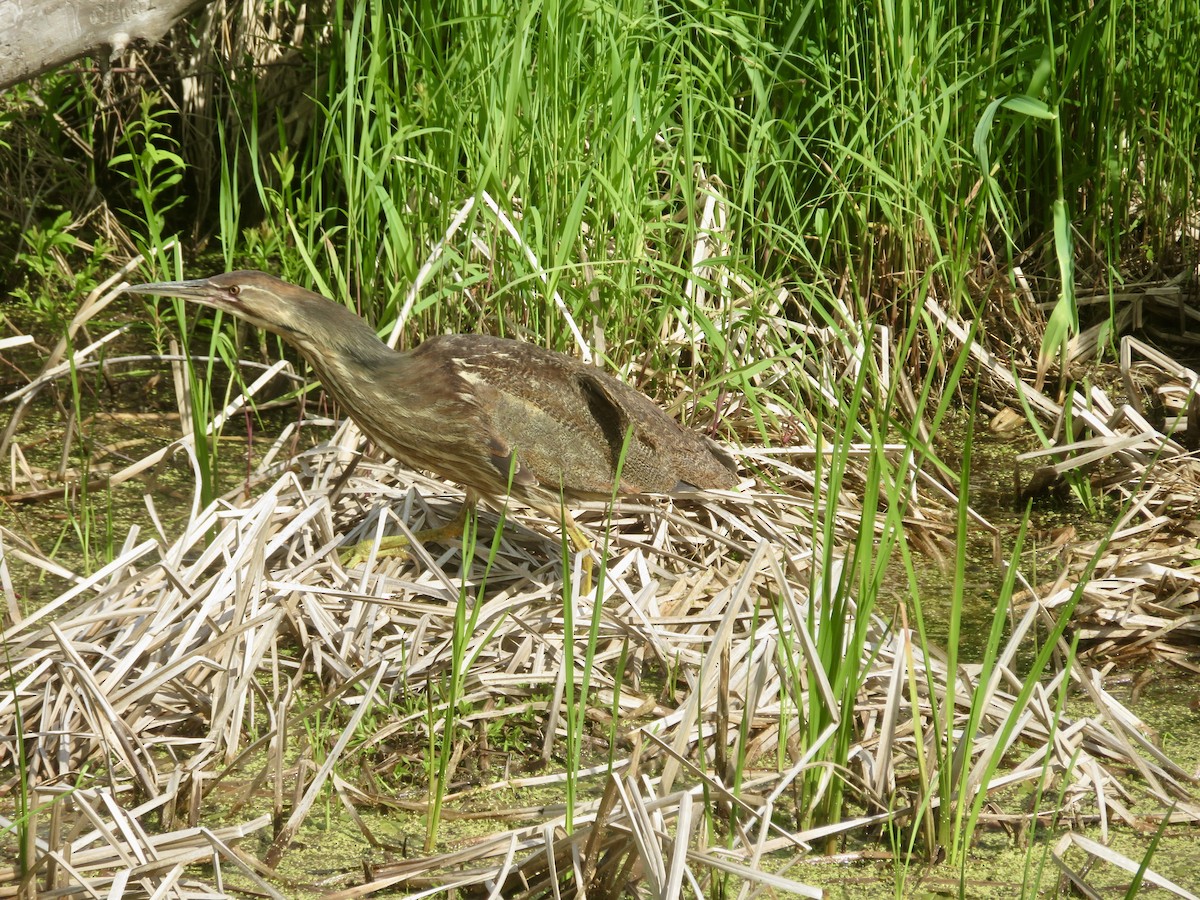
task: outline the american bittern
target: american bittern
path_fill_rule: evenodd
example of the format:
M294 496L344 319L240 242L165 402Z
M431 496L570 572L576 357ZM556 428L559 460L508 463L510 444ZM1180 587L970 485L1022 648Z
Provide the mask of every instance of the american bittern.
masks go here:
M568 356L519 341L472 334L438 336L405 353L390 349L364 320L345 307L318 294L258 271L238 271L198 280L132 285L125 291L183 298L225 311L280 336L296 347L316 372L324 386L370 439L403 464L438 474L467 488L466 509L481 496L493 501L507 494L555 519L561 519L577 550L590 546L563 503L611 497L620 466L619 493L669 493L683 487L730 488L737 482L733 458L712 440L685 429L647 397L613 377Z

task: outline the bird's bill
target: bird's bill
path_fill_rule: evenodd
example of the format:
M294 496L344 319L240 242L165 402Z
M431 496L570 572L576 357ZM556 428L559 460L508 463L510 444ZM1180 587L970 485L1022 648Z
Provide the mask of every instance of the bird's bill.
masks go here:
M123 292L161 296L174 297L190 300L215 307L214 298L216 291L208 279L197 279L181 281L137 284L126 286Z

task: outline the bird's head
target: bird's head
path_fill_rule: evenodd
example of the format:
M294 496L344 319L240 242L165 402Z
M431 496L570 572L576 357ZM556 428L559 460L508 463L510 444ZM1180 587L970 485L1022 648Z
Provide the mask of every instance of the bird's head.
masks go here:
M124 288L125 292L182 298L230 313L256 326L294 340L312 336L314 327L326 319L348 311L324 297L265 273L256 271L234 271L203 279L130 285Z

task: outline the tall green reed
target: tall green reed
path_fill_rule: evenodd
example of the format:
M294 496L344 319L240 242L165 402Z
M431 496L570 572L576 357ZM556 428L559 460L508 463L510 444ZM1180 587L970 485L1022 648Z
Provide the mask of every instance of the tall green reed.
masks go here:
M395 316L401 299L462 202L487 192L520 235L513 241L480 206L449 245L409 320L407 342L438 331L477 330L514 334L560 349L570 338L549 297L558 289L576 321L599 323L614 363L644 359L659 376L647 389L683 381L699 389L701 408L712 407L722 387L759 397L756 365L722 337L731 301L753 312L771 288L785 283L848 348L862 340L839 306L865 321L884 307L905 363L932 345L916 412L937 424L949 409L966 357L955 358L946 377L941 336L921 318L931 293L970 315L983 311L976 284L1034 247L1049 297L1063 297L1046 347L1054 350L1073 326L1071 263L1084 247L1115 250L1152 220L1159 253L1194 176L1196 89L1177 74L1200 55L1190 9L1177 0L1012 8L995 0L974 8L905 2L806 4L732 2L718 5L457 2L376 3L334 6L328 52L319 56L314 84L319 124L299 146L249 161L266 216L257 238L224 233L227 261L251 251L286 274L300 274L382 324ZM844 712L858 684L846 650L858 648L883 567L904 547L898 465L882 451L893 420L908 428L895 383L864 375L839 404L824 404L799 377L778 391L791 409L812 414L820 448L834 451L820 474L826 502L838 499L851 435L869 445L873 488L863 497L864 525L844 567L833 558L833 530L827 520L813 526L822 557L820 654ZM801 690L799 671L793 701L809 743L836 728L829 762L842 762L851 723ZM749 285L745 297L696 272L691 255L701 240L717 246L716 269ZM660 338L685 313L710 339L704 353L683 351ZM805 784L814 819L838 815L844 798L814 781ZM778 439L777 414L764 402L750 409L763 439ZM729 210L725 225L705 232L704 203L718 192ZM937 449L910 437L909 460L936 465ZM708 308L685 289L695 279L721 301ZM940 789L953 789L959 776L936 760ZM1181 66L1163 64L1161 48L1176 39ZM780 333L778 355L796 358L798 350ZM1136 22L1146 39L1133 47L1126 26ZM238 214L226 212L222 229L239 228ZM853 596L860 618L846 621Z

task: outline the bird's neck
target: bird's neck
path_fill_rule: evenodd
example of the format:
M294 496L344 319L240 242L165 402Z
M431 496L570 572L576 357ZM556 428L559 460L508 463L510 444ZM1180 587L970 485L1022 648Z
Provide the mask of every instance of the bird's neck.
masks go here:
M295 344L312 367L320 373L329 368L331 363L336 366L339 360L344 360L344 367L374 366L396 354L376 334L366 321L341 304L322 298L325 302L321 305L319 325L308 322L304 330L283 335Z
M329 314L323 319L321 332L302 335L293 335L292 339L321 382L326 392L332 395L349 415L361 424L364 418L368 419L379 403L377 376L384 372L396 372L404 367L408 354L397 352L386 345L366 322L345 307L331 301Z

